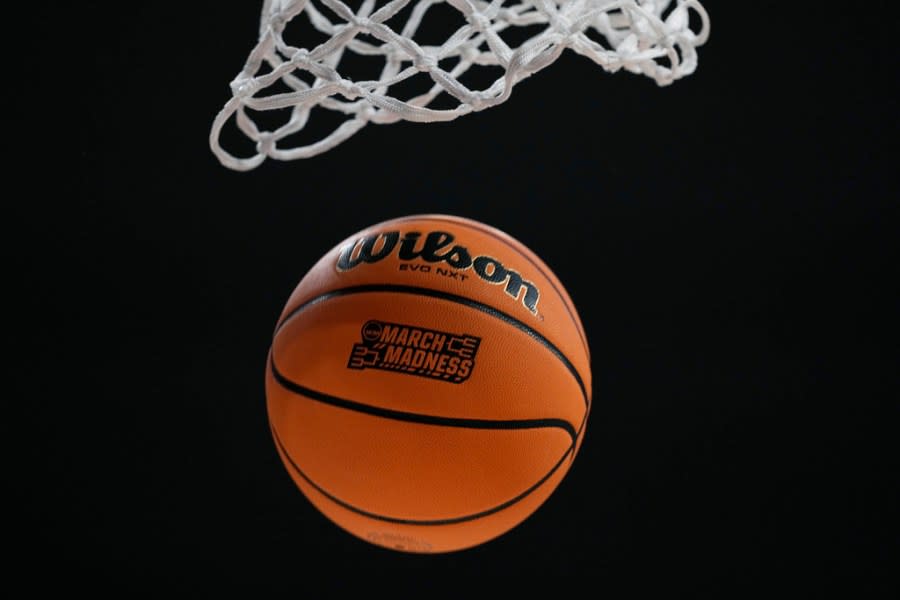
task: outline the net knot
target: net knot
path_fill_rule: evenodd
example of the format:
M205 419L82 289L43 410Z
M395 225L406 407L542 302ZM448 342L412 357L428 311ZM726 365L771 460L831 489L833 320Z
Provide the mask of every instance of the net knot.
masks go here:
M259 83L254 78L238 77L231 82L230 86L233 96L243 98L253 96L259 87Z
M356 27L366 31L368 31L372 28L373 22L370 18L366 17L355 17L353 22Z
M473 11L469 16L469 21L472 27L479 32L483 32L490 29L493 24L492 20L481 12Z
M436 69L438 64L436 58L429 54L419 54L414 58L413 63L418 70L422 72L430 72Z
M364 88L348 79L341 79L339 83L341 87L341 93L349 100L355 100L366 95Z
M310 54L308 50L304 48L298 48L291 57L290 61L294 64L303 63L308 63Z
M473 94L470 98L468 103L475 112L480 111L485 109L492 105L482 94Z
M256 147L257 152L262 155L269 156L273 154L276 139L272 132L266 131L259 132Z

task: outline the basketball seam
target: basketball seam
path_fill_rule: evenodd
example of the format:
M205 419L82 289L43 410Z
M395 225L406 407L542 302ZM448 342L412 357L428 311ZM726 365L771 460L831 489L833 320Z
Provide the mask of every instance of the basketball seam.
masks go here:
M566 420L553 418L529 419L514 419L508 420L449 417L402 411L374 406L327 394L304 386L288 378L277 369L273 354L270 359L270 368L274 379L280 386L288 391L325 404L359 413L400 421L429 425L474 429L493 429L500 430L550 428L558 428L564 430L572 440L572 446L576 443L578 434L574 426Z
M538 489L559 469L568 455L574 451L574 447L570 446L556 464L534 484L516 496L500 504L488 509L467 515L457 517L440 519L406 519L373 513L355 506L329 493L317 484L294 462L293 458L284 446L273 424L270 423L270 429L278 447L290 466L302 479L319 493L332 502L345 509L365 517L381 521L399 524L422 526L432 526L449 525L472 521L500 512L521 501Z

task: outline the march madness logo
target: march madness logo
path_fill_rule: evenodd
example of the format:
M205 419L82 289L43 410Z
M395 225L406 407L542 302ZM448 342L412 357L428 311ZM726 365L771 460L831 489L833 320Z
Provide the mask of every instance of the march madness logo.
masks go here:
M368 368L395 371L456 383L461 383L469 378L475 364L475 359L481 339L470 335L458 334L387 322L371 320L364 324L361 331L362 342L353 346L347 368L360 370Z

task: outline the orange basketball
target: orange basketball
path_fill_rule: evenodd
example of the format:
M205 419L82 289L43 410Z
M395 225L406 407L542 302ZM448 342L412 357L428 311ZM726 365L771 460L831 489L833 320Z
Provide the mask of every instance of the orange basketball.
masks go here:
M335 246L310 269L290 296L276 325L266 367L267 410L274 442L288 472L307 499L337 526L372 544L410 553L450 552L476 546L504 534L533 514L561 483L581 446L591 403L591 374L588 344L578 313L562 284L538 256L509 235L483 223L455 216L426 214L397 218L368 227Z

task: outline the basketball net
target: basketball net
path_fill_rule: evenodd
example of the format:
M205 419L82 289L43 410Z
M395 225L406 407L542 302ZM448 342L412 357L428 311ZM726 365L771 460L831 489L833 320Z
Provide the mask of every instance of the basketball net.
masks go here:
M342 0L264 0L258 39L243 68L231 84L232 95L214 119L209 138L212 151L225 167L241 171L253 170L266 159L291 160L308 158L333 149L370 123L387 124L399 121L426 122L447 121L506 102L517 83L552 64L566 48L589 58L607 72L625 71L650 77L663 87L696 71L698 47L706 42L710 27L708 15L698 0L401 0L363 0L355 11ZM445 4L459 12L459 27L440 45L426 45L417 34L430 8ZM314 108L335 112L342 120L333 130L312 141L294 144L288 138L308 126ZM219 141L223 127L232 117L240 131L255 145L255 154L241 159L225 150ZM296 47L285 42L285 32L301 19L324 40L313 47ZM353 58L380 59L380 77L359 79L341 68ZM491 83L479 89L465 83L470 68L493 67ZM408 79L427 77L427 90L408 97L397 92ZM284 113L283 123L267 130L256 122L269 111ZM440 95L447 107L431 106ZM525 37L518 45L510 40Z

